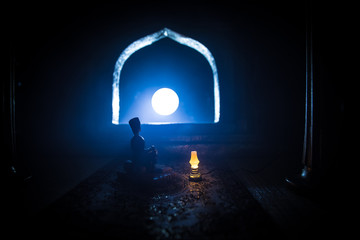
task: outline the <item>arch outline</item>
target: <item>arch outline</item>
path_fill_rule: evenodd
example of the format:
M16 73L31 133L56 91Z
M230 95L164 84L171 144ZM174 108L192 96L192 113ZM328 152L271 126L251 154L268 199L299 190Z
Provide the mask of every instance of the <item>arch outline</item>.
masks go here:
M112 97L112 123L117 125L119 124L120 104L120 77L122 69L125 63L130 56L137 51L145 47L150 45L155 42L167 37L171 39L180 44L184 45L193 49L197 51L205 57L209 64L211 68L213 73L214 87L214 123L219 122L220 116L220 95L218 74L216 65L215 60L212 54L204 45L197 41L191 38L185 36L167 28L164 28L159 31L148 35L135 41L126 48L120 55L115 65L113 74Z

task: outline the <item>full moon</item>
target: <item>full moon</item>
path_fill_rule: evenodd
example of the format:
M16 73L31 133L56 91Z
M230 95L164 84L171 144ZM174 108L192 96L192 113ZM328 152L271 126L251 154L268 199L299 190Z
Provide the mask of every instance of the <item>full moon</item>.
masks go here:
M159 114L159 115L163 115L165 116L170 115L176 111L178 107L179 103L179 99L177 94L176 93L176 92L171 89L167 88L161 88L154 93L152 97L152 106L155 112Z

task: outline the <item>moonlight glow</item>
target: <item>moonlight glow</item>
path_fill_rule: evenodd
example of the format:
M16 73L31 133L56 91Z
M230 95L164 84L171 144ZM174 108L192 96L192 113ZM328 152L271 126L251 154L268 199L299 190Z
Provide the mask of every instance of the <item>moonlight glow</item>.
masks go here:
M139 39L128 46L121 54L116 62L114 71L113 75L112 114L112 124L119 124L120 102L120 77L122 68L126 61L131 55L137 51L158 41L164 38L169 38L175 41L180 44L184 45L193 49L197 51L205 57L209 64L211 68L213 73L214 87L214 123L219 122L220 114L220 101L219 82L216 64L213 56L209 50L205 46L199 42L191 38L185 36L169 29L164 27L164 29Z
M152 106L155 112L161 115L170 115L176 111L178 107L179 103L179 99L177 94L172 89L166 88L161 88L155 92L152 98Z

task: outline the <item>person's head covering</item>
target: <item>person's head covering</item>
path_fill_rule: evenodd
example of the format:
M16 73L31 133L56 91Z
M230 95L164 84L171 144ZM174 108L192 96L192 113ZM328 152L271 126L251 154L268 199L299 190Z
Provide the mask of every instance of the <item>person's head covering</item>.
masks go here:
M133 133L136 134L138 134L139 133L141 129L141 125L140 121L138 117L134 117L136 118L131 118L133 119L129 120L129 124L131 128Z

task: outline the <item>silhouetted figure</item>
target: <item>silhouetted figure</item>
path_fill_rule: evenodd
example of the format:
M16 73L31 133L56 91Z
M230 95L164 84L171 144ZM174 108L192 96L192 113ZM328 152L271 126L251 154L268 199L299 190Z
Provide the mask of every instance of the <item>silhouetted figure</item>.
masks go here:
M130 120L129 123L130 126L134 135L131 140L132 162L128 161L125 165L125 169L127 172L144 173L153 173L155 169L155 166L157 158L157 150L153 145L149 148L145 148L145 142L144 138L140 134L141 128L141 124L139 118L135 117Z

